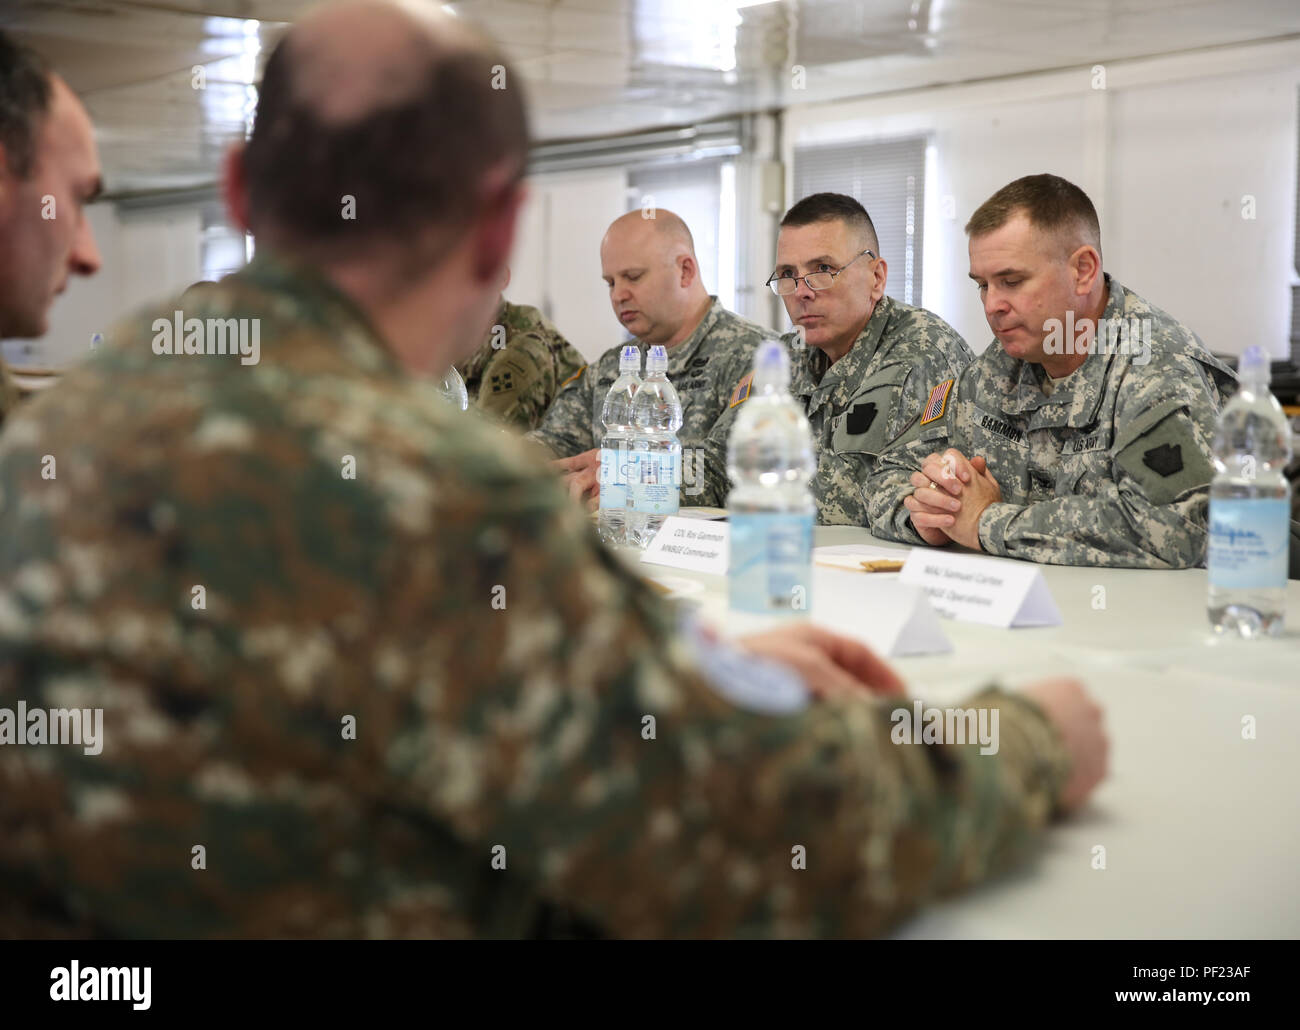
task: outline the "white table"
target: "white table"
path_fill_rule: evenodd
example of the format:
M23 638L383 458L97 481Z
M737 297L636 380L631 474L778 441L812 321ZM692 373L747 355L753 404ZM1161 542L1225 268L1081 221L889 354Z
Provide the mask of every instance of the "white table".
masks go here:
M1049 676L1072 675L1081 679L1104 707L1112 748L1111 774L1084 809L1055 827L1039 850L1016 870L965 895L933 905L901 929L903 937L1300 937L1300 585L1292 580L1287 592L1288 632L1279 639L1251 642L1215 638L1205 617L1206 571L1162 571L1040 567L1064 619L1059 627L1007 630L943 620L954 649L951 654L895 660L913 695L949 705L994 678L1011 687ZM665 569L663 573L704 583L704 610L716 613L725 606L725 578ZM851 527L818 527L815 543L893 546ZM1242 718L1255 718L1256 740L1242 739ZM1106 869L1091 867L1096 844L1106 847ZM1097 585L1105 589L1105 608L1093 608Z

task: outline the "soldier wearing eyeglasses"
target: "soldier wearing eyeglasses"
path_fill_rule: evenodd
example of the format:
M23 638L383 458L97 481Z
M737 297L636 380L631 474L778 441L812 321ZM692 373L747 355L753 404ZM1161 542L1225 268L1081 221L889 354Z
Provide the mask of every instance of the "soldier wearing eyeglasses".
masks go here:
M886 297L887 269L871 219L857 199L839 194L818 192L797 202L782 219L777 248L777 267L767 284L783 301L795 329L783 338L793 350L791 393L804 404L818 452L818 467L812 486L817 501L819 523L869 526L867 478L882 452L916 438L923 421L941 418L945 398L933 393L934 384L955 379L973 356L958 332L933 313ZM709 466L725 468L726 442L737 408L749 396L747 377L738 384L727 415L712 432L706 457Z

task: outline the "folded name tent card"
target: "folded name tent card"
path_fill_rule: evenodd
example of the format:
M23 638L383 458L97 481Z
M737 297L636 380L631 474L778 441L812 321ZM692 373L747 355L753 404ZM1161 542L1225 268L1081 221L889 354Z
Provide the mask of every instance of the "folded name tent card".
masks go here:
M912 550L899 577L900 583L925 590L935 610L946 617L1005 628L1060 625L1063 619L1039 568L1031 563L965 554L947 553L934 549L918 547Z
M814 623L865 642L878 653L892 658L951 652L952 647L924 590L901 584L897 578L861 575L861 569L855 570L814 566L811 615Z
M727 572L729 552L729 535L730 527L728 523L676 516L666 518L658 531L641 556L641 562L722 575Z

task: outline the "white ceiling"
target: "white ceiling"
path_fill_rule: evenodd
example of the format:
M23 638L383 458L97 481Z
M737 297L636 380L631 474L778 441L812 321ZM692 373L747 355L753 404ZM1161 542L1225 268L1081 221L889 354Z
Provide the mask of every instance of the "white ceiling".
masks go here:
M741 112L1118 60L1124 58L1300 35L1300 2L1289 0L781 0L745 7L746 0L455 0L454 10L478 21L503 43L530 88L536 136L543 140L576 139L699 122ZM119 194L210 183L224 143L242 130L252 101L259 53L310 0L4 0L0 24L45 54L84 98L95 121L109 189ZM203 66L203 89L194 88L194 66ZM795 88L796 65L806 70L803 88Z

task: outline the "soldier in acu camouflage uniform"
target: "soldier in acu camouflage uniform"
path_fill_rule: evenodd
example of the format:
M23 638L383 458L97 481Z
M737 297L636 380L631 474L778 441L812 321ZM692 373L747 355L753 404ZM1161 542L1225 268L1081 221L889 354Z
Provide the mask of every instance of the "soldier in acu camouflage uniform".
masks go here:
M734 384L752 367L755 350L768 331L726 310L701 282L691 234L683 221L671 211L659 209L646 218L639 209L614 220L601 243L602 275L609 289L612 310L642 350L642 369L650 345L663 344L668 348L668 377L681 399L684 421L677 435L683 449L682 503L686 505L713 504L725 491L725 470L706 466L703 449L716 423L728 409ZM591 498L598 494L599 444L597 414L617 374L621 344L608 350L563 389L538 430L530 436L555 453L573 496Z
M782 219L777 250L777 268L768 284L782 298L796 330L784 338L792 350L791 394L803 404L812 429L819 464L812 485L820 523L868 526L867 479L881 454L914 438L919 430L927 383L955 375L971 361L971 352L956 330L932 313L885 297L887 270L869 214L853 197L823 192L799 200ZM723 482L723 492L704 503L724 504L726 445L738 406L749 396L749 372L735 387L727 417L718 423L708 445L708 482Z
M39 56L0 33L0 339L41 337L48 330L48 312L55 296L65 288L70 275L93 275L100 267L100 258L84 208L101 190L100 166L91 123L81 103L61 78L53 73ZM4 363L0 358L0 425L18 402L20 393Z
M1083 190L1054 175L1037 175L1008 184L975 212L969 224L971 277L978 283L998 345L991 345L957 382L935 382L929 403L936 417L909 448L882 465L873 481L873 529L880 536L939 545L951 540L992 554L1058 564L1182 569L1202 562L1205 552L1211 445L1218 412L1235 385L1233 373L1207 351L1195 334L1102 271L1097 215Z
M441 12L370 3L321 9L293 28L267 61L252 138L227 164L232 214L259 237L255 262L199 297L193 317L261 319L261 358L153 354L150 315L121 326L97 355L16 415L0 450L0 935L194 936L861 935L881 932L926 899L1006 868L1055 810L1079 804L1103 773L1105 749L1096 711L1070 682L971 700L1001 709L999 751L980 756L978 744L895 745L889 709L899 681L861 645L808 627L749 639L746 654L708 641L613 558L528 447L428 399L427 379L474 349L494 307L520 200L527 134L519 88L490 89L501 54ZM21 746L3 736L16 704L103 708L102 749ZM337 219L343 183L357 195L357 222ZM396 139L406 161L375 160ZM369 177L351 172L360 151Z
M523 431L537 428L561 386L581 370L584 364L582 356L535 307L510 303L503 296L491 330L472 356L457 366L466 384L471 404L508 426Z

